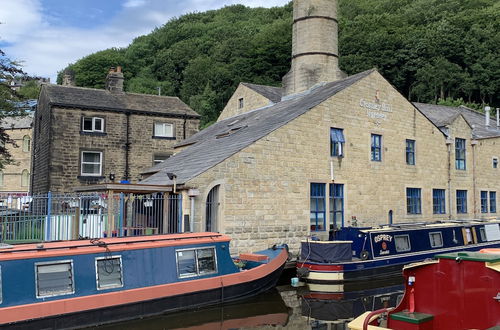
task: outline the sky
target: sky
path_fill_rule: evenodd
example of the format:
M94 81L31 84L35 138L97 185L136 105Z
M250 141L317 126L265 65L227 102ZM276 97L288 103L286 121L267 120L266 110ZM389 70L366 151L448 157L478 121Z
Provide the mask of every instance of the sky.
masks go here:
M124 47L130 44L134 38L149 33L156 27L160 27L171 19L192 12L201 12L234 4L243 4L250 7L269 7L285 5L290 0L0 0L0 47L10 59L21 62L23 70L30 75L50 78L51 82L56 83L57 72L81 58L94 52L113 47Z

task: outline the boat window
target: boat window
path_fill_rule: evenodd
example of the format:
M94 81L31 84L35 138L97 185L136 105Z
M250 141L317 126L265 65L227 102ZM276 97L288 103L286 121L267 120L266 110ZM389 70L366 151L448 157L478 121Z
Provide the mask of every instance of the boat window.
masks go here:
M67 261L46 263L35 263L36 275L36 294L38 299L39 298L70 294L74 293L74 281L72 260Z
M430 232L429 235L430 240L430 244L432 248L442 247L443 245L442 233L440 232Z
M215 250L212 246L211 248L188 249L176 251L177 261L178 276L182 278L183 277L190 277L195 276L204 275L216 272L216 257Z
M409 251L411 250L410 243L409 235L395 235L394 237L395 241L395 245L397 253L398 252L404 252Z
M484 227L480 227L479 229L480 237L481 241L484 242L486 241L486 236L485 229Z
M120 256L116 257L104 257L96 258L96 277L97 289L100 290L121 287L123 287L123 282L122 261Z

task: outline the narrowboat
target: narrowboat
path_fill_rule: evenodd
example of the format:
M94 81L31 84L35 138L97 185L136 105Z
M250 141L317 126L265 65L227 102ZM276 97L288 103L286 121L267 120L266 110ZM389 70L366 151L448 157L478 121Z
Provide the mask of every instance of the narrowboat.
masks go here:
M283 269L288 256L287 245L274 247L254 253L241 254L237 260L232 258L229 251L230 237L217 233L187 233L179 234L53 242L10 246L4 245L0 248L0 326L12 328L72 328L102 324L173 311L195 308L247 298L274 287Z
M363 314L348 324L350 330L373 329L424 330L445 329L498 329L500 325L500 249L496 252L492 251L480 252L457 252L437 255L435 260L424 261L406 266L403 271L405 279L405 291L402 301L394 308L384 308Z
M401 270L405 264L421 261L441 253L478 250L484 248L495 248L500 247L500 220L481 220L465 221L457 220L442 222L397 224L366 228L347 227L331 233L330 241L320 241L311 239L301 242L301 250L300 257L296 264L298 277L307 282L323 284L330 283L345 283L349 281L375 281L392 276L401 276Z

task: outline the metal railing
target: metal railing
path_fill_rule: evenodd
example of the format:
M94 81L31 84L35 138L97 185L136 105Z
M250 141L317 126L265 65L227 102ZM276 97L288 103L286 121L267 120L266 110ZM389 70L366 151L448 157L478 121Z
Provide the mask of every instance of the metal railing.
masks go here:
M182 228L182 195L160 193L148 194L127 194L121 193L112 195L95 193L91 194L49 194L34 195L14 194L0 194L0 242L16 243L75 239L84 238L97 238L111 236L133 236L180 232Z

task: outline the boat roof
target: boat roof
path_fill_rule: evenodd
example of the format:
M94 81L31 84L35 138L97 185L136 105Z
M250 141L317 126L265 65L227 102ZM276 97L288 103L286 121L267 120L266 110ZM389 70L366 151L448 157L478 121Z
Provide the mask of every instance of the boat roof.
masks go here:
M93 239L36 243L11 245L0 245L0 261L23 259L39 258L76 255L108 252L116 252L130 250L175 246L189 245L222 242L230 242L230 237L219 233L203 232L205 233L193 233L171 234L145 236L125 237L117 237Z
M404 223L396 223L389 225L382 225L378 227L361 228L360 231L366 233L372 233L392 231L413 230L427 229L449 227L461 227L474 225L487 224L500 224L500 220L494 219L476 219L474 220L450 220L444 221L426 222Z

